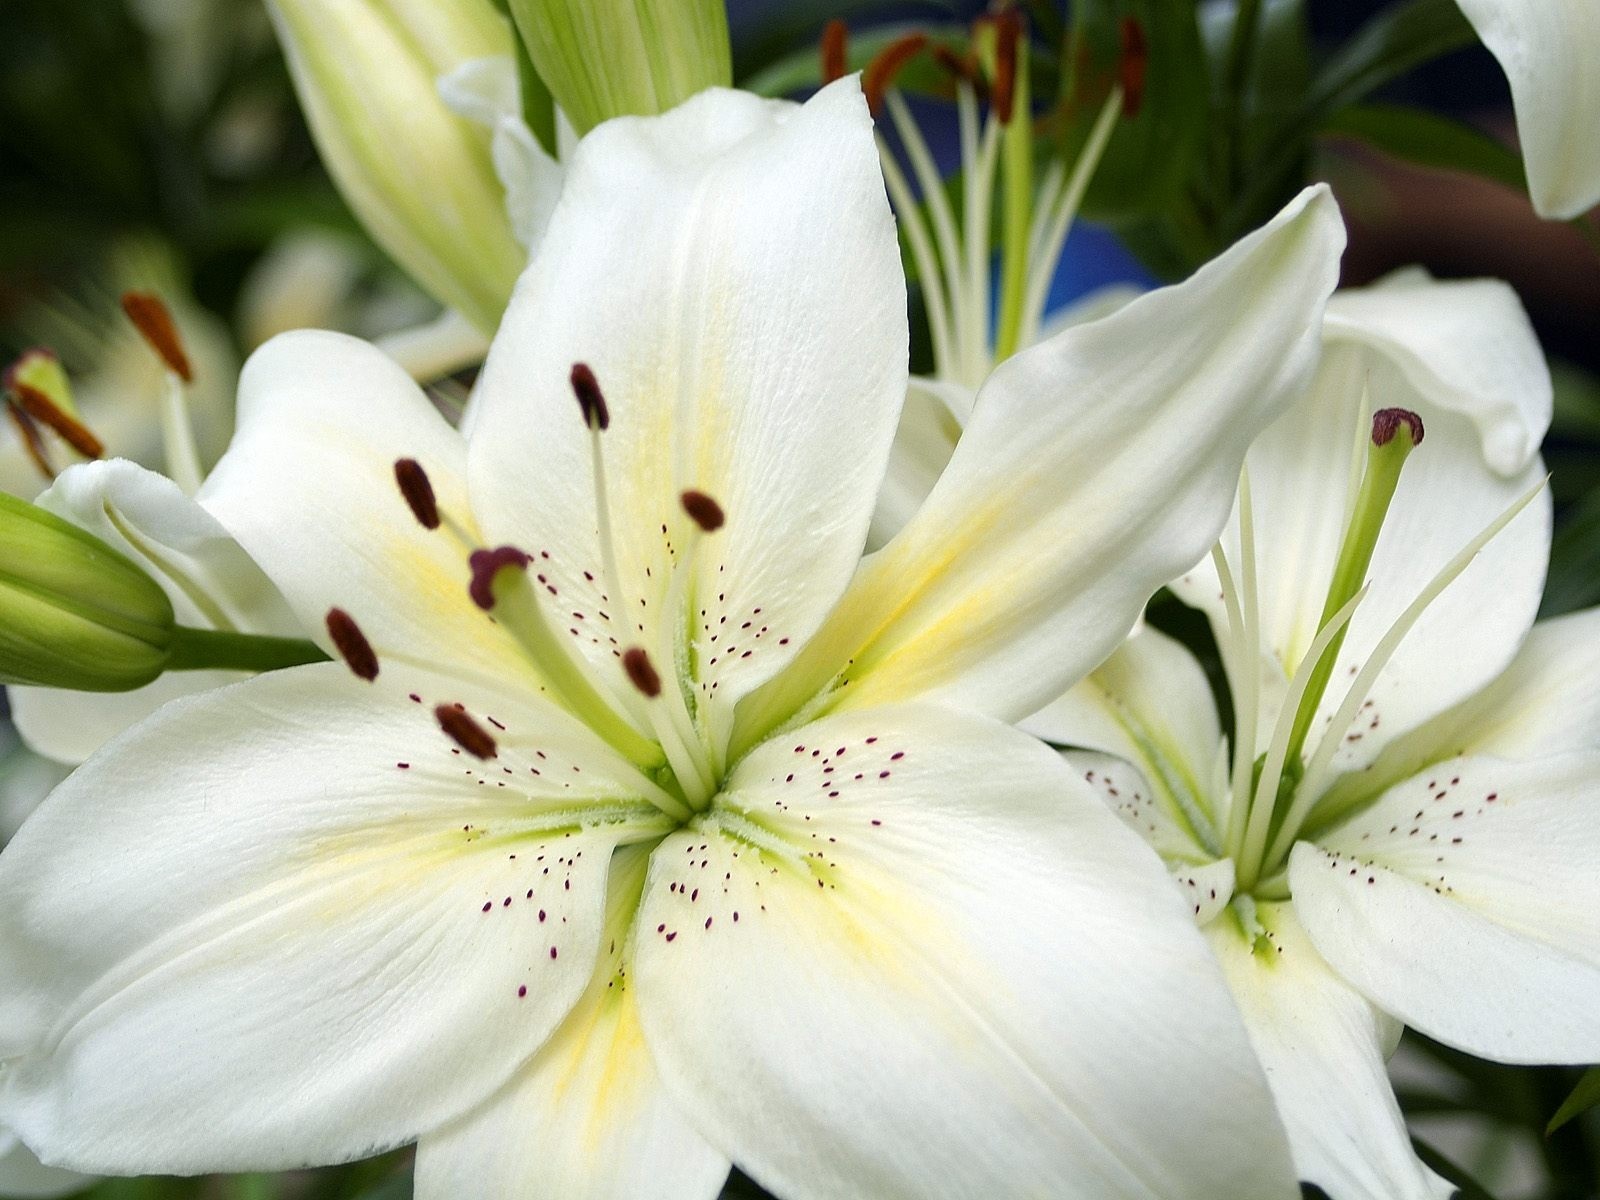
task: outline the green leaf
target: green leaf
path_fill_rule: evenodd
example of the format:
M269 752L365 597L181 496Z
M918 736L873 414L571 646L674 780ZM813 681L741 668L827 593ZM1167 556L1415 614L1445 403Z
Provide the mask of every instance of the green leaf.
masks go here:
M1478 129L1436 114L1396 105L1375 104L1348 107L1332 115L1322 126L1323 133L1356 138L1393 157L1422 166L1477 175L1523 192L1527 186L1520 155Z
M1495 1200L1494 1196L1464 1169L1421 1140L1413 1137L1412 1144L1419 1158L1428 1167L1457 1187L1457 1200Z
M1477 37L1455 0L1408 0L1375 16L1329 60L1317 75L1301 116L1306 126L1315 126L1328 114L1364 99L1378 88L1418 66L1451 51L1473 44Z
M1546 1136L1551 1135L1584 1112L1600 1104L1600 1067L1591 1067L1582 1077L1577 1085L1546 1126Z

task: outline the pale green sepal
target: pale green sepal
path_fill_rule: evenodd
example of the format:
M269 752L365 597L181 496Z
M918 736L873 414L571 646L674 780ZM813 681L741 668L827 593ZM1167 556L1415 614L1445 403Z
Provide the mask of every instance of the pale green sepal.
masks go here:
M322 158L341 193L374 239L421 287L446 307L461 311L483 332L493 332L527 256L514 238L491 155L490 134L451 112L438 95L436 81L468 60L511 54L515 45L509 25L487 0L341 0L268 0L301 104Z
M723 0L511 0L510 8L528 55L556 102L581 135L612 116L660 114L708 87L732 85L731 50Z

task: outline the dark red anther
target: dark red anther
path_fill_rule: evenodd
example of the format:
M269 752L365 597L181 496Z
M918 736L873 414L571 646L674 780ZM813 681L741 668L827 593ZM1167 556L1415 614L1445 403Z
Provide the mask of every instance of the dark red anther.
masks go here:
M417 521L427 530L436 530L441 522L434 491L427 473L415 459L401 458L394 463L394 472L397 484L402 495Z
M911 33L895 40L878 53L868 64L863 74L863 90L871 111L875 116L881 111L884 95L900 71L927 45L928 39L925 34Z
M193 382L192 369L175 324L167 307L156 294L129 290L121 295L121 306L125 314L166 365L185 382Z
M442 704L435 707L434 715L442 730L462 749L482 760L496 759L498 753L496 740L462 708L452 704Z
M33 420L50 428L85 458L101 458L104 453L104 445L85 425L61 408L41 390L14 378L8 381L8 389L19 409Z
M469 593L476 604L487 612L494 607L495 601L493 586L495 579L503 569L525 569L531 559L527 554L513 546L504 545L491 549L480 549L472 552L469 558L471 573Z
M1136 17L1124 17L1120 25L1121 56L1119 64L1119 78L1123 93L1123 113L1129 118L1137 116L1142 105L1148 64L1148 43L1141 23Z
M686 512L705 533L714 532L725 524L725 514L720 505L710 496L700 491L691 489L681 493L680 500Z
M1412 444L1417 446L1423 440L1424 430L1421 418L1414 412L1397 407L1379 410L1372 415L1372 441L1375 446L1383 446L1393 439L1401 424L1405 424L1409 428Z
M342 609L335 607L328 610L325 620L327 631L338 653L352 672L358 677L369 682L375 680L379 673L379 663L373 648L352 617Z
M622 664L631 682L645 696L652 699L660 695L662 688L661 680L646 651L640 647L631 647L622 655Z
M595 374L587 364L579 362L573 365L570 374L570 382L579 404L585 424L590 428L605 431L609 425L609 410Z
M980 85L981 77L974 59L969 55L960 55L943 44L934 44L931 48L931 52L937 64L957 79L975 87Z
M1007 9L995 17L996 35L996 58L991 105L997 120L1004 126L1010 123L1015 105L1018 51L1023 34L1022 16L1016 9Z
M835 18L827 22L822 34L820 47L821 63L821 81L825 86L843 77L848 71L848 57L847 52L848 30L843 20Z
M19 407L9 404L1 406L11 418L17 429L22 440L24 447L35 466L47 479L53 480L56 474L48 458L43 440L35 424Z

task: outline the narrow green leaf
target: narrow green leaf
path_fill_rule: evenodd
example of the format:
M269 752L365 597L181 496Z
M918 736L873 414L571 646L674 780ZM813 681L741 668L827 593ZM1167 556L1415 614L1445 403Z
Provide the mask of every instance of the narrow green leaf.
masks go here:
M1421 1140L1413 1137L1412 1144L1419 1158L1424 1164L1458 1188L1457 1200L1496 1200L1493 1195L1464 1169Z
M1348 107L1333 114L1321 127L1324 133L1358 139L1391 156L1426 167L1457 171L1480 176L1524 192L1527 184L1519 154L1476 128L1429 112L1396 105L1374 104Z
M1363 99L1378 88L1418 66L1476 41L1475 34L1455 0L1410 0L1377 14L1329 60L1317 75L1304 109L1304 121L1313 126L1326 115Z
M1591 1067L1582 1077L1577 1085L1546 1126L1546 1136L1551 1135L1584 1112L1600 1104L1600 1067Z

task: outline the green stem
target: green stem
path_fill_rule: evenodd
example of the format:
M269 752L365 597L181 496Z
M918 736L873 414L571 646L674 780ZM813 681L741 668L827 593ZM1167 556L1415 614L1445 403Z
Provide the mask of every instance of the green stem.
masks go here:
M1019 348L1027 289L1028 249L1032 212L1033 184L1033 152L1028 38L1018 38L1011 119L1002 136L1002 158L1004 178L1004 212L1001 305L996 336L995 363L1003 362Z
M1244 98L1252 69L1260 24L1261 0L1240 0L1236 14L1229 48L1223 98L1225 107L1222 128L1225 144L1224 165L1227 175L1224 185L1231 195L1233 181L1241 174L1243 165L1239 151L1243 138Z
M167 668L172 671L219 669L261 672L326 661L329 657L313 643L304 639L267 636L178 626L174 631Z

